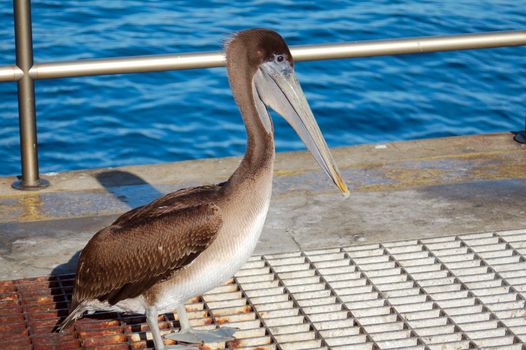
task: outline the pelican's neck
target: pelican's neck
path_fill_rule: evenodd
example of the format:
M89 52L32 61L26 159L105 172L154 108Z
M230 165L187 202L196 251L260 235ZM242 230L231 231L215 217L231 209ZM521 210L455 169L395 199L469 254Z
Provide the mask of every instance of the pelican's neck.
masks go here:
M238 105L241 112L246 129L247 137L247 145L245 154L241 163L228 182L234 183L238 183L253 179L262 175L272 176L272 171L274 156L274 144L272 127L266 126L263 121L269 118L268 114L260 116L259 113L267 113L264 107L256 108L256 102L257 94L254 94L254 85L252 81L254 75L251 71L247 62L227 62L229 78L234 98Z

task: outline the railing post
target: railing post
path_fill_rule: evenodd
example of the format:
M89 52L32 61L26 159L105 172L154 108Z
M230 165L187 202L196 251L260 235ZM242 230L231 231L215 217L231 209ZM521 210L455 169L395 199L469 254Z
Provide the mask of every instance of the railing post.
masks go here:
M24 75L18 82L18 101L21 156L22 175L19 180L12 184L13 188L24 190L34 190L49 186L49 182L39 178L37 137L36 128L35 95L34 80L29 76L29 71L33 64L32 24L31 19L31 11L30 0L14 0L14 13L16 52L16 65L23 71Z

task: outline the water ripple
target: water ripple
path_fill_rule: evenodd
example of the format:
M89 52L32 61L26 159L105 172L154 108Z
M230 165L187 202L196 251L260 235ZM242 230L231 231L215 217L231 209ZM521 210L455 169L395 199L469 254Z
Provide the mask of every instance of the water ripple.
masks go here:
M520 29L524 29L526 18L523 1L485 0L448 1L428 0L419 2L379 0L374 2L366 1L251 0L237 3L221 1L97 0L33 0L35 61L44 61L218 50L231 32L250 27L268 27L279 31L291 45ZM514 130L523 126L526 113L526 47L498 49L298 63L297 72L315 114L330 146ZM224 68L198 70L38 81L36 85L41 172L171 161L242 154L245 143L245 131L229 89ZM16 88L15 84L0 84L0 175L14 175L20 172L18 142ZM0 65L14 62L14 42L11 2L3 2L0 8ZM279 151L303 149L302 143L282 118L275 116L276 142Z

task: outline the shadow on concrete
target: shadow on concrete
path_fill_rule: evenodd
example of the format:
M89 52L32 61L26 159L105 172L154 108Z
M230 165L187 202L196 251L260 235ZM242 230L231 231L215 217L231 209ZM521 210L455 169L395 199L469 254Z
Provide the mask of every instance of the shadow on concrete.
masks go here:
M436 219L449 220L455 225L465 226L463 232L485 232L496 230L523 228L526 223L524 200L526 196L526 179L502 179L500 180L485 180L454 184L427 187L418 191L431 203L435 203L433 207Z
M132 173L120 170L110 170L98 173L95 177L102 186L117 199L126 204L132 209L138 206L143 205L163 195L164 194L140 177Z
M76 269L80 255L81 251L79 249L73 256L72 255L68 261L62 264L58 265L52 270L50 275L53 276L67 274L74 274L76 271Z
M523 209L524 198L526 198L526 181L523 179L500 179L496 180L483 180L453 184L433 186L429 186L419 191L425 193L431 198L444 198L453 202L460 202L469 203L474 207L478 207L493 208L500 211L515 211Z

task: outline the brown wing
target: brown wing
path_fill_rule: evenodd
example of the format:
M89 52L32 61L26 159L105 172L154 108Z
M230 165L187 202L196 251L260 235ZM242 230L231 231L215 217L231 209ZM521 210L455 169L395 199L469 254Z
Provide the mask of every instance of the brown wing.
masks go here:
M123 214L111 225L127 226L132 225L159 215L167 211L173 211L182 208L202 204L214 199L216 195L220 192L224 183L214 185L208 185L190 188L181 189L161 197L144 206L138 207Z
M88 243L81 254L78 266L72 303L72 309L85 300L93 299L106 300L111 304L127 298L138 296L156 283L168 277L175 271L190 263L212 243L222 223L220 210L215 204L199 204L181 208L152 207L148 215L142 215L138 219L129 221L125 226L113 225L98 232Z

